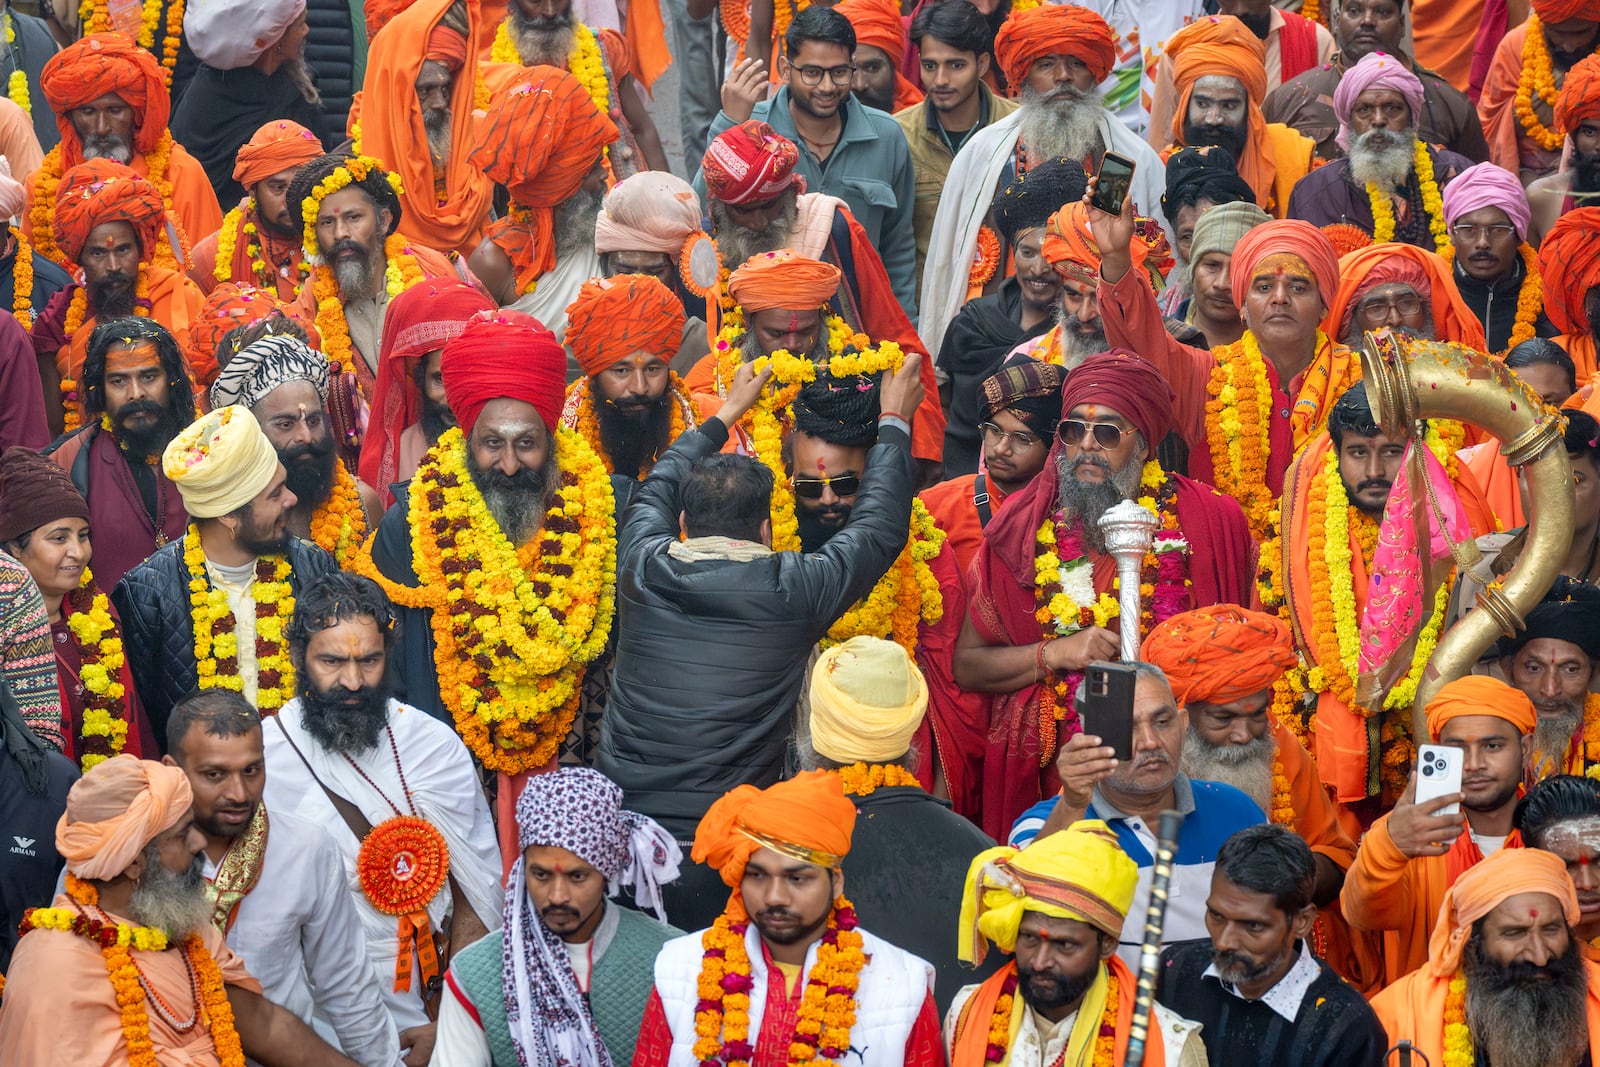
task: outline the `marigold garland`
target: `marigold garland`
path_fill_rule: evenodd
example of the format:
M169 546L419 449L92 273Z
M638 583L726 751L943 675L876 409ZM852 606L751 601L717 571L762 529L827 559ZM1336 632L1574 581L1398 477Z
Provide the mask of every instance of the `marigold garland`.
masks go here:
M77 268L54 241L54 217L57 195L64 172L64 145L58 144L48 152L32 179L31 237L35 250L71 273ZM146 170L145 178L162 197L167 224L177 236L184 263L191 260L191 244L173 202L173 187L168 174L174 142L169 130L163 132L155 147L144 155ZM148 250L151 264L177 272L184 270L168 239L158 239L153 250Z
M7 96L27 114L31 116L31 101L26 72L23 68L19 57L12 57L16 67L8 77ZM8 46L15 45L16 33L12 15L8 8L5 15L5 40Z
M387 579L373 562L371 537L351 568L377 581L399 605L430 610L441 696L469 750L489 769L514 774L546 765L569 730L577 711L584 668L604 650L614 615L616 544L612 489L602 461L575 432L560 426L555 432L562 482L549 501L539 532L524 546L512 545L488 510L467 466L465 441L459 428L448 430L426 456L410 486L408 498L412 564L420 585L410 588Z
M850 765L838 768L834 772L839 776L845 794L852 796L869 796L879 788L902 787L921 787L921 783L913 773L900 764L868 763L859 761Z
M578 378L568 388L561 416L562 425L574 430L601 459L608 474L616 474L613 461L602 445L596 408L599 402L590 386L591 378L585 375ZM666 441L667 445L676 440L693 421L694 412L688 386L677 373L669 371L670 419ZM653 455L642 460L636 476L641 480L646 476L658 457Z
M1512 331L1506 347L1494 355L1503 358L1513 347L1536 336L1536 322L1543 309L1544 299L1544 290L1537 252L1530 244L1523 242L1518 249L1525 269L1525 276L1519 290L1516 314Z
M338 374L354 368L355 355L337 281L330 265L321 262L315 268L310 280L317 303L315 324L323 342L322 348L328 358L331 372ZM424 280L423 272L415 257L407 252L405 238L396 232L385 239L385 287L390 300Z
M1414 139L1414 170L1430 232L1435 244L1435 252L1448 259L1453 257L1453 248L1445 221L1441 195L1436 178L1432 158L1425 143L1419 139ZM1391 195L1380 189L1376 183L1369 181L1365 186L1374 220L1373 243L1383 243L1394 240L1397 222Z
M218 282L235 282L252 285L270 292L277 292L279 277L277 269L266 262L259 233L257 206L253 196L247 198L227 213L217 236L216 262L212 273ZM245 240L250 273L247 278L236 278L232 272L237 243L242 233ZM311 273L311 265L302 257L294 263L296 285Z
M165 84L170 88L172 75L180 48L184 9L183 0L171 0L167 12L159 57ZM83 35L119 30L110 17L108 0L81 0L78 11ZM156 53L156 30L162 27L161 10L163 0L143 0L141 5L140 28L135 41L140 47Z
M128 703L121 673L126 661L124 646L106 595L96 584L89 568L85 568L79 587L69 594L65 608L67 625L77 645L81 663L79 677L85 691L84 706L75 749L83 772L124 750L130 724Z
M1272 780L1269 819L1274 824L1293 829L1297 820L1290 785L1284 770L1281 758L1275 757L1273 763Z
M1514 102L1515 111L1524 132L1536 145L1547 151L1556 151L1562 146L1565 136L1561 131L1551 129L1542 122L1534 110L1534 96L1553 109L1560 91L1555 86L1553 62L1544 37L1542 22L1536 14L1530 13L1526 24L1527 30L1521 53L1521 70Z
M984 1064L1003 1064L1007 1058L1010 1039L1010 1025L1018 981L1013 964L1012 972L1004 981L992 1012L988 1027L988 1044ZM1116 973L1106 967L1106 997L1095 1039L1092 1067L1116 1067L1115 1038L1120 1007L1120 982Z
M573 46L568 58L567 69L584 87L597 108L605 115L612 116L612 94L603 54L596 35L585 23L573 19ZM503 21L497 29L491 47L491 62L522 66L524 62L511 35L508 21Z
M1444 1041L1441 1067L1474 1067L1476 1060L1476 1050L1466 1018L1466 985L1464 973L1459 970L1450 980L1447 990L1444 1013Z
M288 655L285 633L295 602L289 578L291 568L285 555L259 556L251 592L254 603L257 680L256 706L264 716L272 716L295 696L294 671ZM189 576L190 609L199 689L222 688L243 691L239 670L237 625L224 590L212 587L197 526L191 523L185 537L183 553Z
M367 520L355 478L343 463L335 463L334 480L328 497L315 511L310 522L310 539L335 557L341 567L348 568L360 550L368 532Z
M31 298L35 277L32 260L33 248L19 226L10 227L15 249L13 263L13 315L24 330L31 330L34 321L33 306Z

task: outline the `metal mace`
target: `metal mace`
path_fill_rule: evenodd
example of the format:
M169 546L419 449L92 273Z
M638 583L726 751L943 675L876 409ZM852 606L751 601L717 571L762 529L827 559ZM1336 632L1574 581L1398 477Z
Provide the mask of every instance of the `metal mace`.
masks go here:
M1119 610L1121 650L1120 658L1125 663L1138 662L1142 634L1139 622L1141 618L1140 583L1144 559L1150 548L1159 523L1158 515L1132 500L1123 500L1105 512L1098 521L1108 552L1115 560L1119 586Z

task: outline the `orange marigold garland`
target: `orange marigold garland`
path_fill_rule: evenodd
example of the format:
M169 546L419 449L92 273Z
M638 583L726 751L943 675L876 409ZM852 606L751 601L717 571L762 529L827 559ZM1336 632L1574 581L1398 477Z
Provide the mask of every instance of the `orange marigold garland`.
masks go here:
M1010 1023L1014 1008L1018 979L1014 963L1010 973L1003 983L988 1024L988 1043L985 1056L985 1064L1003 1064L1008 1056L1011 1030ZM1120 980L1115 972L1106 967L1106 997L1095 1039L1092 1067L1116 1067L1115 1045L1117 1024L1120 1010Z
M13 315L24 330L31 330L34 319L33 307L31 298L34 285L34 269L32 261L32 247L20 227L12 226L11 231L15 249L13 264Z
M348 568L360 550L368 532L368 525L355 478L343 463L334 463L334 481L327 499L315 510L310 523L310 539L335 557L341 567Z
M1494 354L1503 358L1513 347L1536 336L1536 322L1543 309L1544 291L1542 276L1538 263L1538 252L1529 244L1524 241L1519 248L1525 271L1525 277L1519 289L1516 314L1512 332L1505 348Z
M1559 93L1554 80L1553 61L1546 42L1542 22L1536 14L1530 14L1526 23L1527 31L1521 54L1521 70L1513 107L1523 130L1534 143L1546 151L1556 151L1564 143L1564 133L1546 126L1534 111L1535 97L1549 108L1554 108Z
M921 783L914 774L900 764L892 764L856 762L850 765L838 768L834 773L838 774L845 794L853 796L869 796L879 788L914 786L921 789Z
M560 418L563 426L573 430L586 441L603 463L608 474L615 474L613 461L602 445L596 409L598 402L591 387L591 379L587 376L581 376L568 387ZM666 441L669 446L694 422L694 411L688 387L676 372L669 372L670 420ZM642 461L636 477L642 481L659 456L652 455Z

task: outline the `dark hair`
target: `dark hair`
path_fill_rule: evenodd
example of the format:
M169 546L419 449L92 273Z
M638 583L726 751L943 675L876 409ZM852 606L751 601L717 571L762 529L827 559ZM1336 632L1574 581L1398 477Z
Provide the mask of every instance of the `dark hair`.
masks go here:
M687 537L719 536L758 542L762 524L769 519L774 478L767 466L750 457L727 454L716 454L698 460L692 464L681 486L680 497Z
M86 416L94 417L106 411L104 384L107 353L113 344L125 341L150 341L156 346L161 365L167 376L168 406L176 415L179 428L187 427L196 417L195 402L190 381L178 344L171 332L153 319L129 316L100 323L89 336L81 375Z
M317 158L301 167L290 182L286 195L288 210L294 230L298 235L304 228L303 202L319 184L335 171L351 162L353 156L331 153ZM400 198L388 181L388 172L375 167L368 171L366 178L349 186L362 189L379 210L387 210L390 215L389 226L382 236L386 237L397 231L402 211Z
M287 315L279 308L275 308L265 316L251 323L235 327L223 336L218 344L215 356L219 368L225 368L233 357L250 345L266 336L291 336L310 345L310 336L301 324Z
M222 688L191 691L172 706L166 725L166 751L177 760L183 743L194 725L199 724L207 735L215 737L238 737L261 728L261 715L239 691Z
M374 620L384 637L385 652L391 651L395 640L395 616L388 596L377 583L368 578L342 571L336 571L314 580L297 595L294 612L285 635L291 655L297 662L302 661L311 636L345 621L359 619Z
M1597 471L1600 472L1600 422L1587 412L1579 409L1569 409L1564 411L1567 423L1564 433L1564 446L1569 455L1587 458Z
M1547 338L1533 338L1517 344L1508 352L1503 362L1508 369L1517 370L1525 367L1543 364L1559 368L1566 376L1569 393L1577 391L1577 371L1573 360L1559 345Z
M1168 160L1165 174L1166 186L1161 202L1163 214L1173 228L1177 229L1177 216L1181 208L1196 205L1203 199L1215 205L1236 202L1256 202L1252 188L1239 176L1233 156L1224 148L1212 146L1202 151L1194 147L1179 148Z
M879 376L840 380L824 375L802 387L792 405L794 431L843 447L870 447L877 439L877 420L880 413Z
M909 39L920 44L921 39L928 36L953 49L981 56L992 52L994 34L985 15L967 0L944 0L944 2L924 5L917 13L910 24Z
M1600 781L1581 776L1561 774L1548 777L1535 784L1515 806L1513 823L1529 847L1541 848L1544 833L1558 822L1600 815Z
M1376 423L1367 394L1364 382L1358 381L1348 388L1338 399L1330 411L1327 422L1327 429L1335 449L1341 448L1344 434L1352 433L1360 437L1374 437L1382 432Z
M849 20L831 7L814 4L797 13L786 30L784 41L786 55L792 58L808 40L840 46L853 55L857 44L856 34Z
M1233 885L1254 892L1273 895L1275 906L1291 917L1312 903L1316 874L1313 854L1305 841L1285 827L1268 822L1247 827L1235 833L1223 844L1216 857L1216 870Z

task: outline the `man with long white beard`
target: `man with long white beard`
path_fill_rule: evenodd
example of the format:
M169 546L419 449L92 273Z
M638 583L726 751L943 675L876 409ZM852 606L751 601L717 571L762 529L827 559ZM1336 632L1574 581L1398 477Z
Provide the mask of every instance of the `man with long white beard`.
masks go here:
M1553 774L1585 775L1591 767L1600 767L1600 751L1591 753L1585 730L1591 706L1600 704L1589 692L1600 658L1600 587L1561 575L1543 599L1527 616L1524 628L1514 637L1502 637L1495 647L1499 669L1513 686L1523 691L1534 704L1537 714L1530 781L1536 781Z

